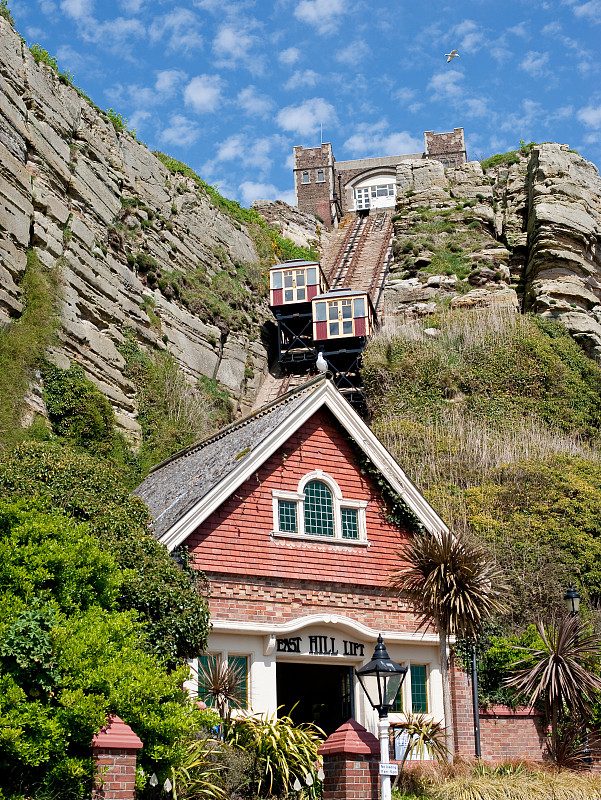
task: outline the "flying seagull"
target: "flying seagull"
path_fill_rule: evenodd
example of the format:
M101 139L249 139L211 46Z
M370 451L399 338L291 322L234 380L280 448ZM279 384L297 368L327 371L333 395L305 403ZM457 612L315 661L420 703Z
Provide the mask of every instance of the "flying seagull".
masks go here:
M458 54L457 49L453 49L450 53L444 55L447 57L447 63L450 63L454 58L459 57L459 52Z

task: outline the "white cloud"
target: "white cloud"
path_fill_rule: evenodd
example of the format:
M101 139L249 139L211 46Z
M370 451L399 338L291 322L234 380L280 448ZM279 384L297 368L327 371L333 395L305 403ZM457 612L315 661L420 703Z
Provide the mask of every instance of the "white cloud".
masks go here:
M491 113L485 97L473 97L465 99L466 114L471 117L490 117Z
M187 79L186 73L180 70L174 69L168 69L157 72L157 74L154 88L158 93L167 97L172 96L176 91L182 82Z
M309 69L310 70L299 71L295 71L292 76L288 79L284 85L284 88L288 90L295 90L304 87L314 87L317 83L320 77L318 73Z
M597 128L601 128L601 104L596 106L589 105L579 110L577 115L579 120L589 127Z
M222 102L222 79L217 75L208 75L204 74L195 77L189 82L184 91L184 100L186 104L192 107L195 111L200 113L217 111Z
M337 61L352 66L356 66L363 59L369 58L371 55L371 50L364 40L355 40L339 51L337 53L335 57Z
M131 14L135 14L140 11L144 4L145 0L120 0L120 3L125 12Z
M168 52L178 53L194 51L200 49L204 43L201 34L201 26L197 15L189 9L178 7L163 16L155 17L149 29L151 41L155 42L166 37Z
M39 5L43 13L48 15L56 13L57 6L54 0L38 0Z
M344 0L301 0L294 11L294 16L301 21L308 23L316 28L318 33L330 33L335 30L339 18L346 10Z
M94 3L93 0L62 0L61 5L61 10L66 14L72 18L79 21L92 17Z
M415 97L416 91L410 88L406 87L402 87L392 93L392 99L399 102L403 103L407 103Z
M388 130L389 126L386 120L381 120L376 123L361 123L355 126L355 133L343 143L344 149L353 155L357 155L361 157L399 155L423 152L423 141L414 137L408 131L398 132L392 132Z
M265 183L249 181L245 181L239 185L239 191L242 205L250 206L253 201L261 199L274 200L283 200L290 205L294 205L295 199L293 190L280 191L275 185Z
M526 22L522 21L516 25L508 28L508 32L513 34L521 38L526 39L530 38L527 28Z
M132 114L128 119L128 128L138 130L147 119L151 118L152 115L147 110L139 109Z
M427 86L432 92L435 99L442 99L459 98L463 93L463 86L459 85L464 78L464 74L454 69L447 69L432 76Z
M546 74L546 66L549 60L549 53L540 53L536 51L529 51L526 56L520 64L520 68L532 75L537 77Z
M56 55L59 65L62 71L76 72L86 66L87 60L84 56L69 45L63 45L58 48Z
M280 110L277 115L277 123L283 129L300 136L307 136L315 133L319 128L320 123L331 124L336 121L336 115L334 107L323 98L314 98L295 106L291 105Z
M484 33L480 26L471 20L464 20L452 29L452 35L460 40L457 45L459 50L463 50L469 52L474 52L480 48L484 43Z
M258 42L258 37L249 31L254 27L253 21L244 23L225 24L220 27L213 42L213 50L217 58L217 66L235 67L240 64L245 65L252 73L260 73L263 69L263 57L251 52Z
M175 114L170 118L168 127L161 132L159 137L162 142L178 146L188 146L194 144L200 135L200 131L197 124L180 114Z
M580 18L585 18L597 23L601 22L601 0L589 0L591 1L581 4L576 4L572 5L572 9L575 15Z
M266 117L272 111L274 106L274 102L269 96L259 93L254 85L250 85L238 93L237 102L246 113L250 116Z
M289 47L279 53L278 58L280 62L288 65L292 65L298 61L300 57L301 53L299 49L295 47Z
M561 24L556 21L552 21L554 22L549 23L542 28L542 33L545 35L551 35L556 36L561 32L562 28Z

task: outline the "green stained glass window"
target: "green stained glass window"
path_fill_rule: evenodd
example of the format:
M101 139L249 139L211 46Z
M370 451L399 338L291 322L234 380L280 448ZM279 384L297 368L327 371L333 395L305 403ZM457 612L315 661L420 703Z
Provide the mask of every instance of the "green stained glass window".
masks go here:
M401 686L396 697L395 701L391 707L390 711L394 713L403 713L403 686Z
M228 663L230 667L239 671L240 677L236 684L235 691L236 699L231 701L231 708L248 708L248 658L245 656L228 656Z
M304 509L305 533L311 535L334 536L333 504L332 495L328 487L323 483L319 481L312 481L305 486L304 501Z
M356 509L344 508L341 508L342 534L342 538L351 539L359 539L358 521L358 513Z
M206 703L207 706L214 708L216 705L215 698L211 691L210 685L208 679L208 675L215 671L218 655L202 655L198 657L198 698Z
M283 532L297 532L297 503L294 501L279 500L279 530Z
M412 709L413 713L428 713L426 670L426 665L412 665L410 666L411 672L411 687Z

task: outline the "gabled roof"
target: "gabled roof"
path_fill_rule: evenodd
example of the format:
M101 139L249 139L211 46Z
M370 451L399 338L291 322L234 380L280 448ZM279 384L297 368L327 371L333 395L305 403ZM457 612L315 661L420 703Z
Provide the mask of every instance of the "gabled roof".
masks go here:
M170 549L177 547L281 446L303 424L322 407L327 408L428 530L437 532L447 527L364 422L326 376L318 376L250 415L236 422L156 466L134 493L146 503L154 521L155 535Z

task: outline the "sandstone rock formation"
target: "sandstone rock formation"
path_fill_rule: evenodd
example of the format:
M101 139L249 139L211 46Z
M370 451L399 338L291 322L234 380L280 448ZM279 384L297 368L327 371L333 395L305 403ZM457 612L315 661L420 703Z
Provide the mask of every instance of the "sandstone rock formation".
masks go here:
M313 215L303 212L282 201L255 200L251 207L260 213L268 223L270 227L277 231L280 235L289 239L296 245L307 248L314 246L318 244L320 232L318 222Z
M424 315L424 301L435 302L434 311L450 296L450 306L459 307L501 303L561 320L590 356L601 361L601 181L597 168L565 145L547 143L533 146L514 164L496 166L485 173L478 161L448 170L433 161L404 162L397 167L397 215L395 219L395 256L386 290L387 307L390 311ZM447 278L459 271L453 286L435 275L444 266Z
M187 273L202 265L208 279L228 266L259 262L256 247L249 231L213 204L208 194L192 179L169 172L162 163L128 132L117 132L109 118L71 87L60 82L51 67L37 63L6 20L0 17L0 325L20 315L22 308L21 284L26 264L26 250L34 247L46 268L60 270L62 323L53 358L63 368L75 360L113 403L121 426L137 434L135 389L122 373L124 361L117 348L125 328L133 328L138 341L149 347L170 348L193 383L201 374L216 379L248 408L267 368L267 353L256 330L227 331L207 321L161 293L135 263L135 255L143 254L156 262L159 273Z

